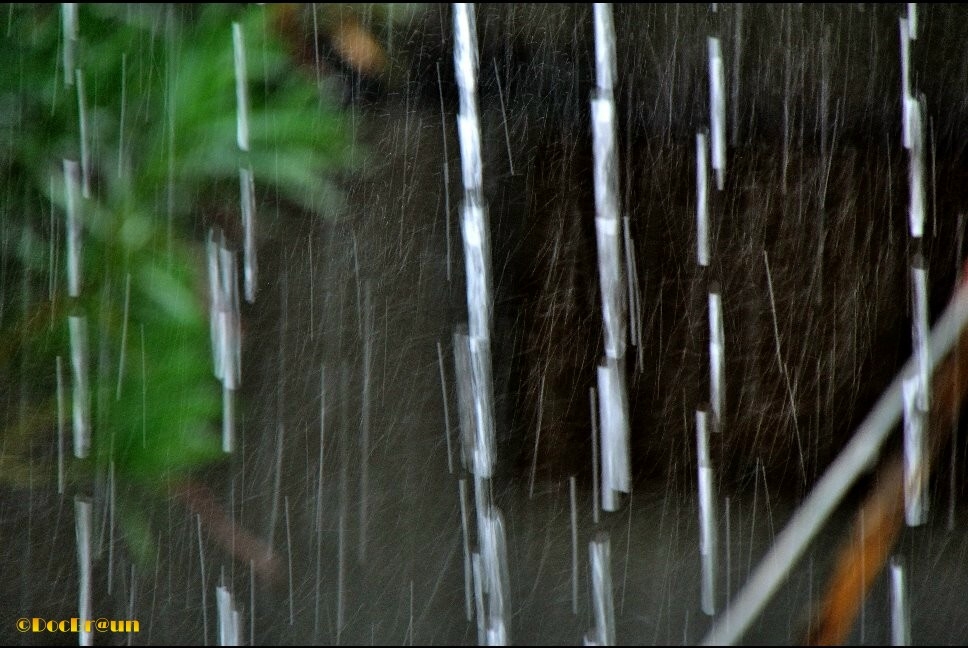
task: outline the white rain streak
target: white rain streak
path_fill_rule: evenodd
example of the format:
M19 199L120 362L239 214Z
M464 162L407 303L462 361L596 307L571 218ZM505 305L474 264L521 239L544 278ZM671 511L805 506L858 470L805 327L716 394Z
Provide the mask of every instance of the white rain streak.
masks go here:
M616 641L615 628L614 599L611 574L610 540L607 533L599 532L589 544L590 573L592 588L592 606L596 625L585 635L584 645L592 646L615 645Z
M222 292L218 317L219 336L222 373L220 377L229 389L238 389L241 379L241 369L240 364L241 344L236 253L221 246L218 250L219 284Z
M67 223L66 231L67 243L67 271L68 291L70 297L79 297L82 280L82 250L83 246L82 235L80 184L80 168L77 162L73 160L64 159L63 164L65 183L66 213Z
M206 579L205 563L202 536L202 526L200 513L196 513L195 517L197 534L196 534L198 546L200 571L201 593L201 603L203 622L202 644L207 646L208 638L208 617L207 590L205 585Z
M321 610L322 562L323 487L324 483L326 413L326 390L325 363L320 366L320 408L319 449L315 514L314 519L314 532L316 536L315 584L314 627L314 636L318 636Z
M831 464L786 525L730 606L720 616L703 640L703 645L719 645L733 643L744 633L800 557L851 486L873 464L881 447L900 417L903 407L903 380L916 369L913 357L905 365L862 422L845 448ZM929 342L931 371L952 350L968 322L968 287L961 286L933 329Z
M491 393L489 349L485 340L471 337L459 331L454 333L455 374L457 382L463 456L465 467L479 478L491 478L495 460L494 424Z
M621 239L615 109L613 90L616 76L615 37L611 5L596 2L594 10L596 89L591 102L593 145L593 176L596 214L595 227L605 344L605 360L598 370L599 408L591 414L599 417L601 469L601 504L605 511L616 511L620 503L617 493L629 491L628 410L624 377L620 362L625 358L627 339L627 298L622 267L624 258Z
M927 272L923 258L917 254L911 269L912 283L912 337L914 356L916 360L919 380L918 401L918 407L924 412L930 412L931 394L931 373L929 369L929 360L930 356L928 342L930 333L928 313L928 307Z
M254 177L251 168L239 168L240 180L241 207L243 231L244 277L244 293L246 301L251 304L255 302L257 287L257 273L258 269L256 251L256 207Z
M456 2L453 6L453 15L455 39L454 44L454 54L455 74L459 90L459 113L457 118L459 142L461 151L462 173L465 194L471 194L475 200L481 200L482 182L481 139L477 105L478 53L475 10L472 4Z
M79 646L93 646L93 639L91 629L85 621L91 620L92 588L91 568L92 564L92 552L91 541L93 521L93 507L90 500L80 497L75 497L75 527L79 580L78 603L78 613L80 629L79 634Z
M56 357L57 412L58 432L58 494L63 495L65 490L65 478L64 439L66 412L64 389L63 366L61 355Z
M601 487L602 509L611 513L619 508L620 503L619 492L628 493L630 488L629 443L629 436L627 402L623 390L622 370L617 360L607 359L605 364L599 366L597 372L599 416L601 468Z
M622 218L624 247L628 293L629 325L629 336L633 345L639 348L641 356L641 341L642 337L641 324L641 310L640 306L641 296L635 252L634 243L631 236L630 219L627 215Z
M256 605L255 600L255 577L254 560L250 559L249 564L249 645L255 646L254 636L255 638L255 618L256 614L255 609Z
M899 18L899 29L901 56L901 98L902 120L902 140L904 148L911 149L910 126L910 117L909 112L912 95L910 79L910 27L907 19Z
M125 147L126 143L124 137L125 133L127 93L127 53L122 53L121 68L121 84L120 111L118 133L118 180L124 179L126 165L125 162Z
M219 646L237 646L242 645L241 634L241 615L234 605L232 595L226 586L216 586L216 594L219 628Z
M451 280L451 258L451 232L450 183L449 156L447 142L447 135L446 116L439 62L436 65L436 70L440 103L443 153L442 174L444 185L444 201L446 256L446 275L448 284Z
M365 563L368 537L369 517L369 473L371 457L370 443L371 425L372 391L373 381L371 376L373 349L373 341L375 337L373 318L372 292L368 281L363 291L362 318L362 366L361 411L359 428L360 448L359 497L359 534L357 544L357 554L360 565Z
M257 279L257 266L255 236L255 194L253 173L251 168L239 167L241 207L244 242L243 246L244 260L244 294L247 302L254 303L256 295ZM232 23L237 112L237 144L240 150L247 153L250 149L248 77L247 73L245 45L240 23Z
M73 374L73 443L75 457L83 459L89 455L91 442L91 399L89 375L89 359L88 322L85 316L68 316L71 359Z
M602 296L602 312L605 325L605 353L608 358L619 359L624 357L626 348L626 301L623 287L622 256L619 234L619 220L615 218L605 218L595 217L596 237L599 255L598 264ZM596 159L596 171L599 166Z
M595 387L589 387L590 412L592 444L592 485L593 523L598 525L600 517L599 484L599 476L600 470L598 458L600 441L598 427L597 395Z
M539 390L539 396L537 410L537 419L535 428L536 432L535 437L535 443L529 481L529 499L533 499L537 468L537 463L542 424L543 406L545 387L545 376L543 373Z
M891 600L891 630L892 646L906 646L911 644L911 634L909 613L907 600L906 573L905 567L896 557L892 557L890 564Z
M131 274L127 272L125 282L125 296L122 325L121 341L120 345L118 375L116 390L116 400L120 400L121 394L127 348L128 329L130 302L131 280Z
M696 422L700 537L701 575L701 603L703 612L711 617L716 612L715 590L716 584L718 547L715 478L709 451L709 412L701 409L696 411Z
M479 617L479 628L483 626L485 645L509 645L510 599L510 583L508 569L506 539L503 516L497 508L488 505L478 509L479 538L480 554L474 556L480 566L475 565L475 594L484 596L478 599L477 607L479 614L483 610L483 618ZM476 488L480 493L481 483Z
M221 332L219 314L223 308L224 297L221 285L219 263L219 251L222 239L220 231L217 236L214 231L210 230L206 242L206 253L210 301L210 335L213 357L214 375L221 380L223 373L223 360L221 352Z
M61 9L63 40L63 64L64 82L66 86L73 85L74 81L75 59L78 36L78 24L77 3L61 3Z
M928 507L928 481L929 473L925 438L926 414L918 405L918 396L921 391L920 378L915 375L903 381L903 411L904 429L903 440L905 519L908 526L918 526L926 522Z
M114 534L116 515L116 495L117 489L115 473L115 462L110 459L108 467L108 484L107 482L108 496L107 514L108 522L108 539L107 574L106 590L109 595L112 593L114 560L114 544L115 546ZM99 543L103 547L103 526Z
M924 171L925 167L923 109L922 100L913 97L908 100L907 120L909 141L909 221L911 236L918 238L923 236L926 200L924 182Z
M577 521L576 482L576 478L573 474L569 479L570 514L571 530L571 557L572 563L571 567L572 575L572 611L574 615L578 615L578 544Z
M614 24L611 6L605 3L594 3L593 10L595 49L596 83L600 98L607 94L610 98L613 93L616 74L616 58Z
M717 37L708 37L709 63L710 115L712 154L712 167L716 172L717 186L719 190L723 191L726 166L726 121L724 72L720 41Z
M507 149L510 175L515 176L509 130L505 103L496 59L492 59L495 76L502 114L506 145Z
M461 454L464 467L472 472L475 468L475 446L476 430L474 420L473 397L473 391L468 344L468 339L464 327L459 326L453 335L453 342L456 386L458 401L458 412L461 446Z
M486 624L484 594L483 571L480 553L474 552L472 558L472 568L474 585L475 611L477 622L478 645L487 645Z
M617 169L614 114L614 103L611 97L605 98L600 96L592 100L594 160L594 176L596 207L596 234L599 274L602 293L602 308L605 327L605 354L613 358L625 357L625 305L622 282L621 263L622 256L619 235Z
M138 585L137 585L135 565L133 563L130 568L129 593L129 598L128 611L127 613L128 619L135 620L135 597ZM127 646L131 646L134 632L132 627L127 634L126 643Z
M594 9L596 72L596 91L591 103L593 139L594 187L596 216L595 220L599 275L602 299L602 312L605 331L605 354L610 358L624 358L626 345L626 304L621 266L623 258L619 230L620 217L615 112L613 89L615 73L615 38L611 6L596 2Z
M472 589L474 580L468 528L469 520L469 507L466 480L462 478L458 481L461 518L462 541L464 556L464 569L465 603L466 620L470 622L473 618L474 606Z
M477 84L478 64L476 22L473 4L453 4L454 52L455 75L459 90L458 138L460 143L464 197L461 213L461 227L465 258L466 288L468 315L468 336L455 335L455 359L459 392L465 397L461 405L461 419L464 443L464 456L474 474L484 479L491 476L495 459L493 386L491 376L490 332L492 312L490 266L490 239L483 197L481 138L477 104ZM466 400L468 383L471 406ZM467 447L472 438L472 447ZM468 420L468 410L472 415Z
M82 180L82 194L85 199L90 198L91 192L91 159L88 138L88 124L84 80L82 70L75 70L78 111L81 166Z
M491 305L487 229L484 219L484 211L479 205L465 204L461 227L464 237L464 254L467 276L467 308L469 327L469 335L466 343L469 355L471 390L473 397L474 426L476 434L475 474L481 477L490 477L495 459L494 440L494 407L493 386L491 382L491 356L490 333Z
M56 211L55 206L51 203L50 220L50 229L51 235L49 240L48 259L48 295L51 302L54 302L57 291L57 274L56 269L58 262L59 251L57 243L59 236L58 228L56 220ZM52 173L49 182L49 195L54 196L54 191L55 179Z
M928 322L928 278L923 259L919 253L911 266L911 288L912 300L911 337L915 367L914 373L904 381L904 518L909 526L917 526L927 522L928 504L928 484L930 469L925 438L931 391L931 350L928 344L929 327Z
M473 194L473 200L478 200L482 198L479 193L482 189L482 162L480 154L481 146L481 137L475 103L470 102L472 107L472 114L464 114L464 101L462 93L461 112L457 116L458 134L461 152L461 159L462 177L466 194Z
M207 243L207 255L210 296L210 329L215 376L223 383L223 451L227 453L233 452L235 447L235 392L241 385L241 327L236 254L225 247L221 234L216 235L210 231Z
M293 578L292 555L292 546L290 516L289 496L285 496L284 501L284 508L286 531L287 554L288 572L288 582L289 590L288 594L289 610L289 626L294 625L294 608L295 604L294 597Z
M484 209L480 204L470 201L463 204L461 225L465 256L465 270L467 278L467 296L469 329L470 336L489 340L492 308L491 300L489 240L489 236Z
M917 40L917 29L918 25L917 20L917 7L916 3L907 3L907 19L909 31L909 36L910 40Z
M450 419L445 370L444 365L442 346L439 340L436 345L441 386L443 408L444 412L444 426L448 466L448 471L451 475L454 472Z
M710 400L712 413L714 417L712 430L721 431L722 418L725 362L725 339L722 314L722 300L717 286L708 293L708 301L710 332L709 343L710 365Z
M697 201L696 211L697 219L697 253L699 265L705 267L710 264L708 194L708 145L706 132L698 132L696 136L696 167Z
M732 77L730 86L731 114L731 142L734 147L739 143L739 98L741 83L741 70L743 35L743 3L735 3L735 10L733 44Z
M234 21L232 25L234 61L234 66L236 85L237 115L237 141L239 149L245 152L249 151L249 106L245 46L241 25Z

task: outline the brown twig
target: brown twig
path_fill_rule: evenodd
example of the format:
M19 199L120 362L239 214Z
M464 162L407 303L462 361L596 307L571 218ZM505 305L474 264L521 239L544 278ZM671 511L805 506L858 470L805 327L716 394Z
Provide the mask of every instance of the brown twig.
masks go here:
M879 470L874 488L864 502L855 519L849 540L841 547L834 571L817 615L811 625L805 643L812 645L840 645L845 642L854 624L861 604L886 563L904 525L904 482L903 459L898 451ZM937 368L933 380L933 400L927 439L929 465L934 463L949 440L949 433L956 420L962 403L968 394L968 331L963 331L952 355ZM968 276L968 271L962 271L963 282Z
M183 502L191 513L199 515L202 523L212 538L228 553L240 562L247 565L251 564L255 573L266 582L275 582L281 574L279 560L272 548L237 524L226 514L210 489L205 485L190 481L184 481L174 488L174 495Z

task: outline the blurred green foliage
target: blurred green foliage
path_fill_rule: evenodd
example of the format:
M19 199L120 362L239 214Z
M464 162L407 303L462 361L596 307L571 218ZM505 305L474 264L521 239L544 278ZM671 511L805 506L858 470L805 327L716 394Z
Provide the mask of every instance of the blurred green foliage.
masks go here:
M0 27L0 375L0 479L15 484L55 483L57 423L55 357L62 357L68 425L71 405L71 370L67 314L85 315L89 322L93 462L72 460L69 427L65 445L70 481L81 486L112 463L117 478L134 489L118 488L119 496L156 491L166 482L222 457L217 433L221 398L219 383L213 375L201 247L190 239L200 218L240 219L240 166L253 170L258 196L269 196L306 212L324 214L336 210L341 194L333 183L334 173L352 164L349 134L336 101L320 93L310 74L296 68L272 24L269 7L218 5L84 5L77 5L77 40L65 36L64 8L58 5L9 6ZM79 203L83 227L83 281L79 299L68 298L65 277L65 219L67 198L64 159L77 160L89 169L89 195ZM236 135L237 105L232 23L238 23L244 42L249 105L249 151L240 151ZM131 519L129 529L144 528L143 521Z

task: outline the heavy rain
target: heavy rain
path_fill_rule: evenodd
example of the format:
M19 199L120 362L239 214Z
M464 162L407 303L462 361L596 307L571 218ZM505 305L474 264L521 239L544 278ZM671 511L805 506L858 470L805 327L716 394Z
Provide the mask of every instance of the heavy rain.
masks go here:
M505 644L968 643L968 519L961 406L968 392L968 296L964 244L968 196L968 12L955 5L468 5L393 4L107 5L8 5L0 32L0 642L26 645Z

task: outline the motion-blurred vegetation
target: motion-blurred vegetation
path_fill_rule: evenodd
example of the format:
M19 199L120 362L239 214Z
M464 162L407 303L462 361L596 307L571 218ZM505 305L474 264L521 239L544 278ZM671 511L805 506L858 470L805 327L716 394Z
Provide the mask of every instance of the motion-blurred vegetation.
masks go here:
M240 220L240 168L252 170L258 202L280 201L299 211L326 214L341 201L334 174L351 164L351 138L336 101L319 90L312 72L298 68L275 30L268 6L82 5L11 5L0 33L0 376L0 480L14 488L58 485L58 409L61 413L67 484L72 492L87 492L93 479L113 471L124 530L137 554L150 547L143 497L160 494L164 485L222 457L218 429L221 390L213 374L202 255L197 223L234 223ZM68 333L68 315L87 317L92 431L90 459L76 460L70 450L72 351ZM67 295L66 251L68 202L74 200L82 226L82 281L77 298ZM250 147L242 151L237 141L237 85L233 23L244 37ZM62 363L62 404L58 408L56 363ZM73 181L66 161L76 161L82 178Z

